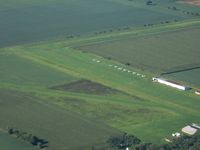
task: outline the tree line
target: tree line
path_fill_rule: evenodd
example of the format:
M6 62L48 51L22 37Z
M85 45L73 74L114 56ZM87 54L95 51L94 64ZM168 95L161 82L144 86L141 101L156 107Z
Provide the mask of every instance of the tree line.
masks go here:
M189 15L196 16L200 16L200 13L196 12L186 11L187 10L182 10L174 6L170 7L169 5L168 9L176 11L182 11L182 13Z
M109 143L110 148L118 150L124 150L127 148L129 148L131 150L200 150L200 132L198 131L195 135L191 136L186 135L182 135L180 138L176 138L170 143L159 145L151 143L143 143L140 139L133 135L128 135L130 134L125 133L121 135L116 137L112 137L107 140L108 145Z
M36 136L20 130L13 128L9 128L7 129L9 134L24 141L29 143L33 145L34 146L38 146L38 148L42 149L46 147L48 147L48 141L47 141Z

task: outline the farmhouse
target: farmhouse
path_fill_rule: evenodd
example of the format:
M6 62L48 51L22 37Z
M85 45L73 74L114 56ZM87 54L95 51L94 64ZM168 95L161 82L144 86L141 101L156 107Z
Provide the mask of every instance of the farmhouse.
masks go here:
M174 81L166 80L166 79L154 77L153 80L154 82L158 82L162 84L166 84L165 85L173 87L178 89L182 90L186 91L184 90L188 90L191 88L186 86L185 86L178 83Z

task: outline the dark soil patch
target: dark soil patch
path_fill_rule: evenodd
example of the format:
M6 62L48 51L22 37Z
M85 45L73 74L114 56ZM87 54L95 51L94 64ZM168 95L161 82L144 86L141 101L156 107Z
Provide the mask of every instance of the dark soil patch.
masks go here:
M119 92L121 91L116 90L106 86L89 80L83 80L85 79L77 81L76 81L68 84L60 85L52 87L51 88L51 89L67 91L76 92L91 94L104 95L110 94L114 94Z

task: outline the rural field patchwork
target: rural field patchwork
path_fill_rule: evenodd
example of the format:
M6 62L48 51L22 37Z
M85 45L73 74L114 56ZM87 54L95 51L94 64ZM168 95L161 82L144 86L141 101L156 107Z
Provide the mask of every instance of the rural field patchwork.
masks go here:
M122 0L52 0L41 1L37 0L36 1L30 0L27 2L23 0L13 1L15 0L0 0L0 35L1 33L0 47L8 46L17 44L21 44L59 38L65 39L87 35L93 35L98 33L100 34L109 32L125 30L134 27L142 26L148 24L160 24L160 22L179 20L183 20L189 18L195 18L195 16L185 14L179 11L174 11L167 8L170 6L179 5L176 7L182 7L182 5L172 3L168 0L168 5L164 2L157 2L158 4L154 6L147 6L145 1L138 0L134 1ZM195 9L191 8L188 11Z
M113 149L108 146L107 141L109 137L120 135L125 132L137 136L144 142L151 142L157 144L166 143L164 139L175 132L180 132L181 128L190 123L200 123L200 97L193 93L200 87L199 72L200 58L199 48L200 30L199 7L169 0L165 1L156 0L154 5L148 7L145 0L101 0L62 0L32 1L18 0L20 2L0 0L0 36L0 91L0 149L9 150L14 147L18 150L34 150L39 148L32 146L28 143L7 133L8 128L18 129L23 133L27 133L43 139L47 142L46 150L98 150ZM192 86L192 90L186 91L180 91L167 86L152 82L152 77L161 76Z

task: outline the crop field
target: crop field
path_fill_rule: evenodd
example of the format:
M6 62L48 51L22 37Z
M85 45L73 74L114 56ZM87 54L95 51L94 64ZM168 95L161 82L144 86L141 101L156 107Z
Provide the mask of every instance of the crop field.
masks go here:
M16 150L37 150L37 148L34 148L26 143L21 142L23 141L17 140L15 138L11 137L8 135L2 132L0 132L0 149L5 150L11 150L15 149Z
M187 19L196 17L194 16L183 13L180 11L175 11L166 8L169 6L176 6L182 8L182 4L175 4L167 0L168 3L157 1L155 6L147 6L145 1L137 0L133 1L123 0L83 0L46 0L48 1L31 0L27 1L21 0L16 1L12 0L7 1L1 0L0 3L0 33L1 37L0 43L0 47L33 42L44 40L62 38L68 38L77 37L88 34L92 35L95 33L102 33L123 30L132 27L142 26L146 24L158 24L161 22ZM192 7L188 11L194 10L196 8Z
M180 69L184 67L200 64L200 55L199 50L200 44L199 42L200 28L198 27L191 28L172 32L154 34L141 36L137 37L137 36L130 37L113 40L103 40L99 42L87 44L79 47L78 49L86 52L90 52L104 57L118 61L124 64L128 63L133 67L149 71L158 72L163 72L168 71L175 68Z
M108 137L117 133L118 131L101 123L90 120L71 112L67 111L64 109L48 103L49 102L43 102L38 100L38 98L26 93L18 92L10 90L2 89L0 91L1 98L0 101L1 105L0 112L0 126L4 128L7 127L13 127L23 131L41 138L49 142L48 145L48 149L50 150L73 149L84 149L86 150L91 148L93 144L102 145Z
M163 76L166 77L170 78L174 80L181 81L194 86L198 88L200 88L200 82L199 77L200 73L200 69L194 69L192 70L179 72L166 75Z

